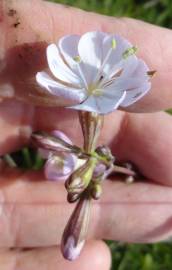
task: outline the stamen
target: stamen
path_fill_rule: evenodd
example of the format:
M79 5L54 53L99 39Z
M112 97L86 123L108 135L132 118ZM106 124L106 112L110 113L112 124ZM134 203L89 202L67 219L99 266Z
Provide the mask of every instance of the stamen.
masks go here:
M108 86L113 83L116 78L120 77L121 74L123 70L120 68L121 69L117 69L113 75L110 75L108 79L106 77L104 80L103 79L99 85L99 87L103 88L107 86Z
M109 86L114 82L115 78L111 78L110 80L104 82L103 87L104 88L108 86Z
M134 55L136 53L137 49L137 47L132 46L134 47L129 48L125 51L124 52L122 55L123 59L126 59L130 56Z
M74 57L73 56L74 61L76 61L78 63L82 62L81 61L81 59L79 55Z
M116 40L113 38L111 43L112 49L115 49L116 47Z
M95 96L101 96L103 92L104 91L100 88L96 88L93 92L92 94Z
M79 55L74 57L73 58L75 62L76 60L78 70L83 82L86 89L88 89L88 84L87 83L84 75L79 64L81 63L81 59Z
M88 93L89 97L91 95L97 96L101 96L103 92L102 90L103 89L98 86L99 85L94 84L90 84L92 85L89 85L88 89Z
M153 77L155 75L156 71L157 70L151 70L153 71L148 71L147 74L148 76Z
M103 70L104 67L110 56L112 52L116 47L116 40L113 38L111 41L111 47L107 53L101 66L96 76L94 81L96 82L98 79L98 78Z

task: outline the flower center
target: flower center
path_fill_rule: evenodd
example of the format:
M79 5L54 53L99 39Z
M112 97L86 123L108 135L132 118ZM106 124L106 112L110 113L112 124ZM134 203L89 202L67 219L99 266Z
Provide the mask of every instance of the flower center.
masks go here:
M96 96L101 96L103 93L103 89L98 86L100 85L96 84L90 84L88 87L87 92L88 90L88 95L91 96L91 95Z

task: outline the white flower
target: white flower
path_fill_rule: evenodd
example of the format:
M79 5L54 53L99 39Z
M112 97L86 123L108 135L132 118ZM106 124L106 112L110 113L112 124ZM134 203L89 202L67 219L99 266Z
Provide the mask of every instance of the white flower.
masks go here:
M149 81L148 68L144 61L136 57L135 52L135 48L125 39L118 35L113 35L97 31L93 32L88 32L81 36L77 35L71 35L65 36L59 40L58 44L52 44L47 47L47 57L49 68L52 74L52 76L43 71L37 73L36 78L37 82L49 92L55 98L61 99L62 103L66 106L73 109L94 112L101 114L105 114L111 112L119 107L126 107L132 104L141 98L149 91L151 84Z

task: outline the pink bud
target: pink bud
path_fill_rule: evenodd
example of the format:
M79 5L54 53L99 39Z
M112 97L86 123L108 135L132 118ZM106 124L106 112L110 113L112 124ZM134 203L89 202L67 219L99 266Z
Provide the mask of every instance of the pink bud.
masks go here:
M97 165L94 170L93 177L93 178L97 178L104 174L105 170L106 172L107 166L102 163L100 163L98 164Z
M63 255L65 259L70 260L75 260L80 254L84 245L86 239L88 228L89 221L90 217L90 197L89 195L85 193L79 200L67 224L62 237L61 246L61 250Z
M63 247L63 254L64 258L65 258L71 261L75 260L80 254L85 242L84 240L77 245L76 245L74 237L72 235L68 237L67 241Z

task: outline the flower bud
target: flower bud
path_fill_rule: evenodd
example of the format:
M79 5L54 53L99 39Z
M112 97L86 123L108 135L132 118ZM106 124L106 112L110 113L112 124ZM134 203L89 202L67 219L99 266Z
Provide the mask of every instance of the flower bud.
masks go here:
M80 198L80 194L76 193L68 193L67 197L67 201L70 203L74 203L75 202Z
M97 161L95 158L91 157L86 162L86 163L76 170L70 177L65 184L65 186L66 188L69 193L77 193L79 194L83 192L87 187L91 180L95 166L96 166Z
M90 190L92 198L96 200L99 199L102 193L102 188L100 184L98 183L94 183L91 188L91 192Z
M106 171L107 167L105 164L101 163L100 163L98 164L97 164L94 170L93 175L93 179L101 177L104 173Z
M37 147L41 148L54 152L71 152L76 153L80 152L80 148L71 144L67 142L61 138L56 136L45 134L47 133L34 133L33 135L32 133L31 140L32 144L36 146Z
M104 146L100 146L96 148L96 153L100 156L104 158L109 161L114 161L115 158L114 157L111 152L110 148L106 146L102 145Z
M90 199L87 194L84 194L79 201L67 224L62 237L61 246L61 250L63 255L65 259L70 260L74 260L79 256L82 249L84 245L86 238L88 227L90 215Z

